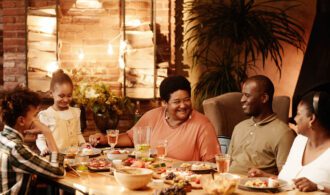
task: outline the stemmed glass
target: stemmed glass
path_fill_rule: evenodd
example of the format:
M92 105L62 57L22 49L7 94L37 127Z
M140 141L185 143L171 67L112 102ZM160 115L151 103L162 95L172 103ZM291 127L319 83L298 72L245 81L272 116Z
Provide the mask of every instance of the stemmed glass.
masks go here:
M118 141L119 131L120 130L108 130L106 131L107 133L108 144L110 145L110 149L113 150Z
M162 160L160 161L164 161L165 156L166 158L167 152L167 148L168 142L165 138L165 140L162 140L158 142L156 147L157 155L158 158Z

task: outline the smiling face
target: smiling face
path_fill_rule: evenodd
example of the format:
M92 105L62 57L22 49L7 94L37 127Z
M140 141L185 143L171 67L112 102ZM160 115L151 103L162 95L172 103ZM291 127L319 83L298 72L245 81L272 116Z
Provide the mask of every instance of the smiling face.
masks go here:
M242 95L243 93L241 100L242 108L244 113L250 116L257 116L261 113L262 109L262 105L264 101L264 97L265 93L261 92L260 88L255 81L252 80L245 83L244 84L242 90Z
M297 113L294 119L297 124L297 133L300 134L304 135L307 129L308 130L310 128L311 118L312 120L312 115L308 110L306 104L300 102L298 105L297 109Z
M192 105L190 96L188 92L184 90L177 90L170 95L170 98L168 102L164 102L167 107L167 110L169 117L173 120L185 122L189 117L192 111Z
M65 83L59 84L59 83L54 85L54 89L52 92L52 93L54 100L54 108L57 110L65 110L69 108L69 105L72 100L73 87L70 83L66 82Z

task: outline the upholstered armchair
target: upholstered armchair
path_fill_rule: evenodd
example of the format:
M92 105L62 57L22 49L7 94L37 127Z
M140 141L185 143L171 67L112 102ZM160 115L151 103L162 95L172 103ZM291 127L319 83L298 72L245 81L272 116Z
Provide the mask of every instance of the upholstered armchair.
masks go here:
M203 106L204 112L214 126L218 136L226 136L231 137L232 131L236 124L245 119L250 118L243 113L241 105L240 100L243 94L239 92L231 92L212 98L208 99L203 102ZM288 119L290 104L290 98L287 96L274 96L273 101L273 109L280 119L286 123L288 123Z
M243 94L239 92L231 92L212 98L208 99L203 102L203 106L204 112L214 126L217 134L218 138L224 138L223 140L219 139L220 142L230 142L225 139L230 139L233 130L236 124L237 124L243 120L250 118L243 113L241 105L240 100ZM288 123L288 119L290 104L290 98L287 96L274 96L273 101L273 109L280 119L286 123ZM219 143L222 145L224 143Z

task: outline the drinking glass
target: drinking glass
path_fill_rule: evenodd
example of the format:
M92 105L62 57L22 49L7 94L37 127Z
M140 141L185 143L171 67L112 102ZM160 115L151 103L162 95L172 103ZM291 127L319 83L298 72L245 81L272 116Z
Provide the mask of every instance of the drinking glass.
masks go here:
M113 150L118 141L119 131L120 130L108 130L106 131L107 133L108 144L110 145L110 150Z
M156 146L157 156L160 160L161 158L161 161L163 161L167 154L167 147L168 141L166 140L162 140L158 142Z
M88 168L89 156L87 155L78 155L76 158L76 162L78 163L77 166L77 170L80 171L87 171L88 169Z
M230 161L231 156L228 154L220 154L215 156L217 168L217 172L222 173L227 173L229 171Z
M141 158L148 157L149 155L150 144L150 140L151 128L149 127L134 127L133 130L133 140L135 148L135 152L136 158Z

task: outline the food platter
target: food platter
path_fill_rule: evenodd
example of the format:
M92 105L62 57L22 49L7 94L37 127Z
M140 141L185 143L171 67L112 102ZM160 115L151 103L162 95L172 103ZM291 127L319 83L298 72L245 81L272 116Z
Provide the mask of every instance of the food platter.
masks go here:
M253 178L245 178L241 179L239 184L239 188L245 190L267 191L277 191L282 187L288 184L287 183L287 182L283 180L277 179L273 179L266 177L257 177Z
M191 185L193 189L201 189L202 187L201 183L200 182L200 177L203 175L197 174L196 174L190 171L178 170L174 168L170 169L169 169L165 172L159 175L157 175L159 176L154 178L159 179L165 180L164 181L164 183L171 185L175 185L177 182L178 181L188 181Z
M97 172L109 171L112 166L111 162L104 158L101 158L97 159L91 159L88 164L87 166L90 171Z
M82 156L86 156L93 157L97 156L101 154L102 150L97 148L91 148L89 152L83 152L83 149L80 154Z
M173 168L177 168L182 169L189 170L197 174L206 174L211 173L211 172L216 170L216 165L215 163L207 162L193 161L189 161L187 162L178 162L173 164L172 166Z

